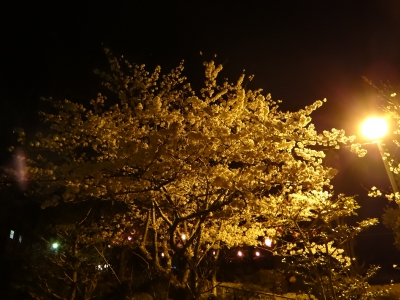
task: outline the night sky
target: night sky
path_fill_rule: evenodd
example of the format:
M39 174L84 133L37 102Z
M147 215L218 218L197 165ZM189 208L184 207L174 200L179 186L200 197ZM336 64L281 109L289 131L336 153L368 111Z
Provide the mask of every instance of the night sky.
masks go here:
M38 117L36 112L41 106L40 97L67 98L74 101L87 102L100 91L100 79L92 73L95 68L106 70L108 66L103 50L104 45L118 55L123 55L134 62L147 65L150 69L159 64L167 72L184 58L187 76L194 87L201 86L203 73L202 61L213 59L224 65L223 76L235 81L243 70L249 75L254 74L255 78L248 84L249 88L263 88L265 93L271 93L274 99L282 99L283 110L297 110L318 99L328 98L328 102L312 118L318 129L343 128L350 134L357 134L359 123L369 114L379 112L379 100L372 88L360 77L365 76L376 82L389 82L395 88L400 86L400 1L369 0L301 1L290 0L270 1L132 1L111 1L105 5L92 1L81 1L80 5L42 4L36 1L14 3L2 8L0 14L0 162L7 163L9 158L6 148L14 142L13 129L20 126L36 129ZM377 151L371 146L369 155L361 160L343 150L331 155L340 172L336 181L337 191L358 195L363 208L360 212L361 217L378 217L386 200L366 198L366 189L375 184L385 188L389 185ZM370 233L374 243L384 236L390 241L390 235L380 227ZM376 255L385 256L399 257L387 243Z

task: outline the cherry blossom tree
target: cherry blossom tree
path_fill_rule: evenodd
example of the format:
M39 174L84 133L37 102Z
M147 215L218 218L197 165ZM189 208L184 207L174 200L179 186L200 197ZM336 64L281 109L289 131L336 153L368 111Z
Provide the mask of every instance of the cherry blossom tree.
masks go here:
M400 201L400 195L398 191L400 184L399 178L400 166L400 162L398 154L398 147L400 147L400 140L399 136L400 132L400 112L399 99L395 88L388 84L382 84L378 86L366 78L364 78L375 90L380 101L381 106L380 107L385 116L387 121L390 125L388 134L383 139L380 143L383 152L383 156L389 166L389 170L393 175L391 183L392 185L392 191L378 189L376 186L372 187L369 195L373 197L384 196L391 201L394 201L395 205L388 207L383 215L383 224L394 231L395 237L395 246L400 250L400 211L399 207Z
M108 94L100 94L87 106L67 100L48 99L49 110L41 113L45 129L26 139L24 130L20 130L20 141L29 154L24 175L29 182L31 192L41 196L43 208L63 203L70 204L85 202L96 203L125 203L125 212L114 214L113 221L98 223L103 241L114 245L126 237L127 230L136 232L137 236L132 243L156 272L176 288L185 289L188 294L197 299L205 292L216 293L216 264L204 271L204 262L216 260L220 249L241 246L261 246L267 237L282 244L274 250L280 255L296 247L284 240L289 235L301 240L309 260L321 251L336 261L347 263L348 258L334 247L340 247L331 236L323 241L330 249L321 248L316 240L305 243L305 236L311 236L317 222L324 220L326 226L337 217L352 213L353 209L342 206L353 201L342 197L334 197L331 181L337 171L324 164L324 147L335 148L354 142L354 137L348 137L343 130L333 129L329 131L317 132L310 115L325 102L317 101L301 110L290 112L281 111L277 102L260 89L246 89L243 83L246 78L243 73L234 84L226 80L216 81L223 67L212 62L205 63L205 81L202 90L195 92L182 74L183 63L166 75L162 75L160 66L151 73L142 65L134 65L122 57L118 58L106 49L111 69L109 72L95 71L103 80ZM174 270L173 263L178 258L185 263L178 271ZM19 172L8 170L8 176L18 178ZM353 145L352 150L363 156L359 145ZM317 262L311 262L314 268L318 269Z

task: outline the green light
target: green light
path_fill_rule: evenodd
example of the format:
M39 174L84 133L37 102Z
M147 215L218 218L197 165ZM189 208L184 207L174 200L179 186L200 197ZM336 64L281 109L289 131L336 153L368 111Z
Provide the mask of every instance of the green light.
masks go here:
M59 244L57 243L53 243L51 247L52 247L52 249L56 250L59 246Z

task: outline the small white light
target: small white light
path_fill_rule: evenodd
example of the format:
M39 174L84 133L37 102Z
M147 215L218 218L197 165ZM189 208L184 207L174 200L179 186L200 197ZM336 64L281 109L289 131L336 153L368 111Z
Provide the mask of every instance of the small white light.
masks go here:
M186 240L186 236L187 235L183 234L181 236L182 241L185 241Z
M255 254L258 258L260 255L261 254L257 251L256 250Z
M10 239L13 239L14 237L14 232L12 229L10 232Z
M59 244L57 243L53 243L51 247L53 248L51 249L55 249L54 250L58 248L59 246Z
M20 235L18 239L20 244L22 241L22 236Z
M272 243L272 241L269 237L265 239L265 244L267 247L271 247Z
M131 236L128 236L128 239L129 241L133 239L132 238Z
M161 256L162 257L164 257L164 253L162 251Z
M217 252L213 251L213 255L217 254L215 253Z
M242 251L239 250L237 254L239 257L242 257L243 255Z

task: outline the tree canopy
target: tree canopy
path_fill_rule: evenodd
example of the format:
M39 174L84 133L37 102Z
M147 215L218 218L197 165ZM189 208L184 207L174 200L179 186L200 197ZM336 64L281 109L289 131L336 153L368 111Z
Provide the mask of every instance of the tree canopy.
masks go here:
M354 142L354 137L347 136L343 130L334 129L318 133L310 115L325 102L318 100L303 109L292 112L281 111L277 101L260 89L251 90L245 87L244 81L249 79L244 74L235 82L217 79L223 68L212 61L204 63L205 71L204 87L199 91L194 91L183 75L183 62L167 74L161 76L161 67L149 73L143 65L132 64L122 57L118 58L106 49L111 69L109 72L96 71L108 92L98 95L88 106L68 100L45 99L49 104L48 109L40 113L44 123L43 130L28 138L22 128L19 132L25 155L17 155L26 165L24 171L8 169L8 176L29 183L29 191L40 196L42 208L54 206L87 203L88 215L80 221L80 230L88 230L89 234L81 233L75 244L77 250L98 245L99 239L106 245L127 245L140 250L142 259L177 288L188 289L197 298L205 291L210 277L215 287L216 275L215 265L204 271L205 261L216 261L219 249L243 246L261 247L266 238L273 239L275 255L304 255L316 269L315 281L322 285L323 275L318 273L318 264L348 268L351 264L348 255L337 249L339 239L345 240L362 227L373 225L374 220L361 223L358 229L331 223L352 214L358 206L352 197L334 196L331 180L337 171L324 163L324 147L335 148ZM109 205L123 204L123 208L113 212L90 208L105 202ZM174 271L174 262L179 257L184 263L179 272ZM321 258L327 255L336 262L329 265ZM358 144L352 145L352 150L363 156ZM85 227L86 219L93 223Z
M395 235L394 245L400 250L400 208L399 210L400 198L399 190L400 182L399 178L400 168L400 162L398 153L398 149L400 146L400 141L399 137L400 131L400 112L399 99L397 94L395 91L396 89L389 85L383 84L379 87L366 78L364 78L369 84L373 86L378 93L378 97L380 100L380 110L384 113L386 121L389 125L389 131L385 137L379 142L381 149L384 162L389 166L387 171L392 173L392 177L391 184L392 191L378 189L376 186L372 187L369 195L375 197L384 195L384 196L395 204L387 207L383 216L383 224L393 231Z

